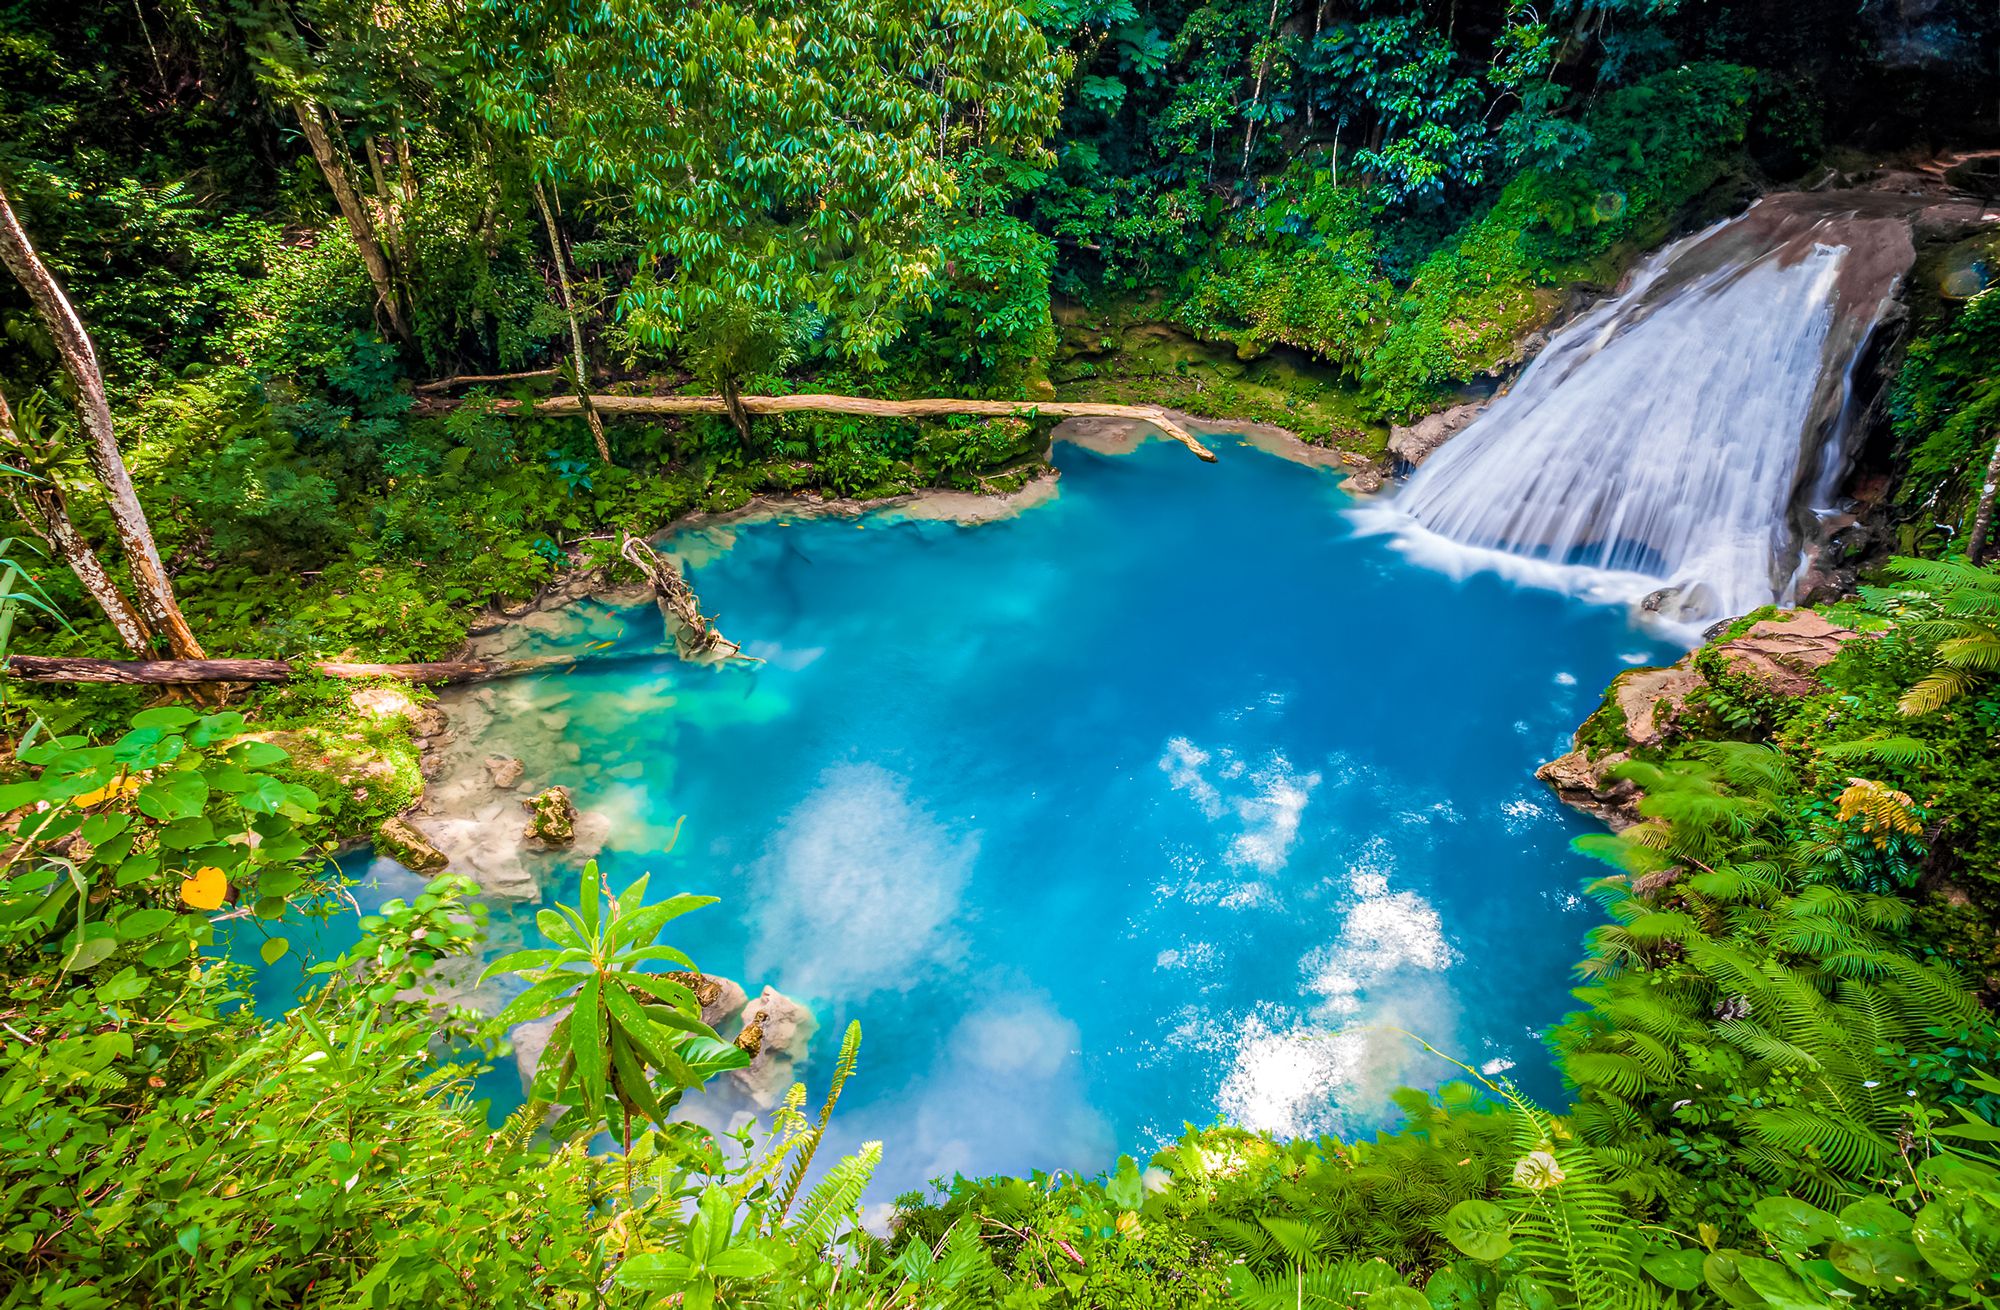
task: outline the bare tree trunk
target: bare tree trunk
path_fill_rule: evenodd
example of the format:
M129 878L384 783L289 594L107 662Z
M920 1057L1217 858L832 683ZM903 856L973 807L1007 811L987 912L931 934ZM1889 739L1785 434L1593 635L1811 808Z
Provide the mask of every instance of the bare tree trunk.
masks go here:
M1271 57L1269 43L1274 36L1282 0L1272 0L1264 41L1260 43L1266 46L1255 73L1252 97L1246 113L1246 125L1239 176L1246 177L1256 127L1254 115L1260 101Z
M748 414L734 378L725 374L719 380L724 411L738 431L747 450L752 444L752 432Z
M135 654L143 656L150 652L150 634L141 616L112 579L87 539L76 529L60 489L52 482L26 479L27 505L15 500L17 511L38 530L53 552L69 566L89 594L96 600L124 644ZM0 394L0 440L20 441L14 420L4 394Z
M2000 488L2000 433L1996 433L1994 451L1986 471L1975 515L1968 547L1968 561L1978 567L1983 561L1994 517L1996 488Z
M181 613L116 440L102 373L90 337L58 283L37 255L12 210L4 189L0 189L0 258L20 282L54 342L63 367L76 389L79 423L86 436L93 465L106 494L107 502L135 589L139 609L152 633L164 638L175 659L203 658L203 652Z
M582 332L569 277L567 255L552 208L540 178L532 181L533 194L544 222L558 281L558 290L570 330L575 378L575 392L589 427L600 458L606 465L614 463L602 422L589 396L590 377Z
M407 347L415 344L404 309L394 271L375 230L375 224L352 184L345 150L337 148L321 118L318 106L304 99L295 99L291 103L302 131L352 235L392 333Z

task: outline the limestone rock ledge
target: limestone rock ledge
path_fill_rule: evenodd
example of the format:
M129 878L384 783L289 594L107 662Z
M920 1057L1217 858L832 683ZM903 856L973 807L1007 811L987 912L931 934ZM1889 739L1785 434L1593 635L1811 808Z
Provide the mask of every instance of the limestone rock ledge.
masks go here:
M1796 699L1824 689L1817 674L1837 657L1842 646L1862 635L1834 624L1818 611L1797 608L1755 622L1737 636L1696 649L1670 667L1628 670L1612 682L1602 706L1576 731L1571 751L1537 770L1537 777L1549 785L1564 804L1604 820L1615 832L1638 822L1642 791L1630 781L1607 776L1618 765L1632 758L1635 751L1661 747L1678 738L1697 736L1711 726L1699 695L1711 686L1711 675L1746 682L1768 696Z

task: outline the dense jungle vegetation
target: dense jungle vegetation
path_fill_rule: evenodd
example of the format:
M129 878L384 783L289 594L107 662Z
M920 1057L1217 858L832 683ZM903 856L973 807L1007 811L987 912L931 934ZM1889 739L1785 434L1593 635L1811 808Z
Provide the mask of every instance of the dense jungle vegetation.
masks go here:
M1367 464L1386 431L1505 368L1574 291L1607 287L1638 253L1754 194L2000 133L1996 15L1969 0L1331 0L814 0L668 4L563 0L141 0L116 6L0 0L0 514L0 647L42 655L441 658L482 618L685 514L772 492L872 497L928 485L1003 491L1041 465L1040 399L1137 399L1280 423ZM363 940L274 1023L243 1004L257 966L224 957L235 926L347 909L328 852L408 805L421 785L405 723L358 717L344 685L318 678L214 700L6 684L0 894L0 1306L977 1306L1768 1307L2000 1305L2000 680L2000 574L1989 564L2000 299L1918 294L1875 461L1895 479L1859 592L1827 611L1859 632L1805 694L1776 694L1717 665L1670 735L1618 766L1644 793L1636 825L1592 841L1606 921L1585 944L1575 1013L1548 1035L1571 1103L1542 1107L1483 1075L1401 1098L1404 1126L1370 1141L1279 1141L1218 1127L1099 1175L944 1181L868 1232L856 1207L886 1141L830 1165L814 1151L864 1046L851 1030L826 1088L795 1090L770 1126L723 1137L669 1118L680 1096L746 1058L702 1023L670 930L705 901L605 886L586 868L541 925L558 947L494 960L529 986L500 1016L440 1011L420 990L434 965L478 951L479 905L455 876L362 920ZM742 396L818 393L1018 399L1025 420L751 416ZM563 1013L530 1103L496 1129L470 1087L514 1021ZM597 415L589 394L718 395L721 413L642 423ZM323 757L342 733L400 762L393 781L357 797ZM581 414L535 414L532 401L575 394ZM1620 746L1609 710L1585 734Z

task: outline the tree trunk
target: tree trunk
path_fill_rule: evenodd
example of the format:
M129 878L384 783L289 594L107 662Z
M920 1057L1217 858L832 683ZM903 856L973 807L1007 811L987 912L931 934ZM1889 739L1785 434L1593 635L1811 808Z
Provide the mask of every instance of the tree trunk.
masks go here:
M1271 56L1269 43L1274 37L1279 15L1280 0L1272 0L1264 41L1260 43L1266 46L1255 72L1252 97L1246 113L1246 126L1239 177L1245 179L1250 160L1255 128L1254 114L1260 102Z
M736 385L734 378L725 374L720 380L723 410L736 428L747 450L753 446L752 430L743 397Z
M104 382L90 337L55 279L37 255L12 210L4 189L0 189L0 258L20 282L54 342L63 367L76 389L79 423L88 440L91 459L100 480L135 589L139 609L152 633L165 639L175 658L202 658L203 652L183 617L118 447Z
M534 197L544 222L558 281L558 291L568 322L573 353L575 394L588 424L600 458L607 465L614 463L602 422L591 402L589 391L589 372L582 331L576 309L568 271L567 255L552 208L540 179L536 177L532 184Z
M1214 462L1216 456L1190 433L1171 411L1155 406L1084 402L1052 402L946 398L895 400L828 394L806 394L783 396L736 395L733 404L749 414L834 413L883 418L917 418L959 415L1031 419L1037 417L1102 417L1134 420L1148 423L1207 462ZM591 403L602 415L660 415L729 414L732 402L723 396L626 396L593 394ZM577 413L580 404L575 396L558 396L533 403L533 412L540 415ZM527 414L528 408L511 400L492 401L494 413Z
M1975 566L1982 564L1991 531L1995 507L1996 487L2000 487L2000 433L1996 433L1994 451L1986 471L1975 515L1968 547L1968 561Z
M391 331L406 347L415 345L392 266L376 233L374 222L352 184L346 154L329 136L317 105L303 99L292 100L292 106L302 131L347 224Z
M99 605L126 647L136 655L146 655L151 649L150 633L138 612L110 576L88 540L76 529L61 491L53 482L26 479L27 504L15 506L42 536L56 556L63 560ZM0 393L0 440L19 441L13 417L4 395Z

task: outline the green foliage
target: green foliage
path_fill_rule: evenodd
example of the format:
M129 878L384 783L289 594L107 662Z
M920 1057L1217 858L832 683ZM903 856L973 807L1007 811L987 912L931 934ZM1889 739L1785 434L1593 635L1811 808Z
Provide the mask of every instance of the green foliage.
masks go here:
M666 925L679 915L714 903L715 898L679 895L648 905L644 875L625 890L624 903L603 886L594 861L583 868L580 906L542 910L537 925L556 946L506 954L487 965L482 981L504 972L519 972L532 984L494 1018L496 1029L562 1012L564 1016L551 1032L533 1091L533 1102L568 1106L554 1127L560 1136L593 1134L603 1122L622 1120L629 1153L633 1114L660 1125L683 1093L728 1070L748 1066L749 1055L721 1039L700 1019L701 1007L687 986L637 967L646 962L668 961L693 970L687 955L656 941Z

